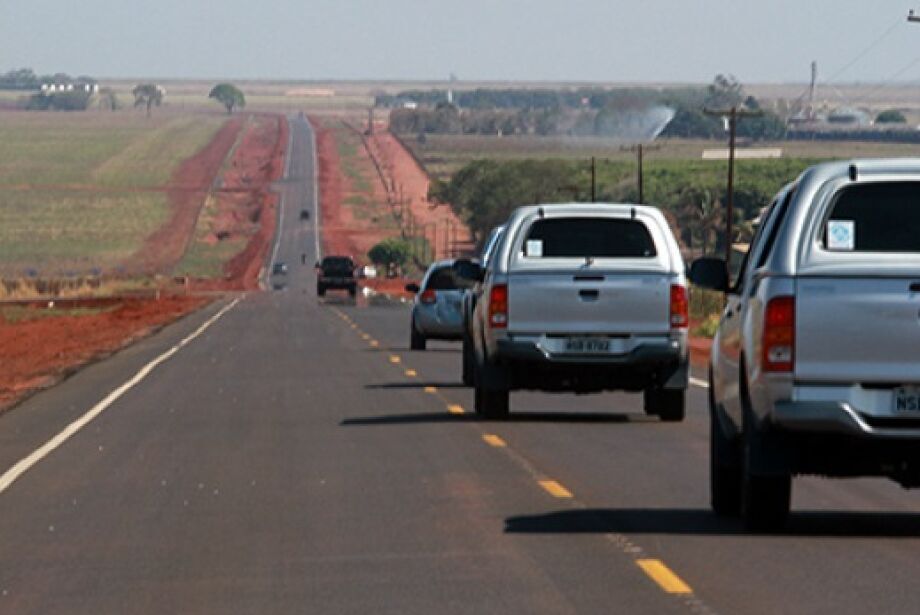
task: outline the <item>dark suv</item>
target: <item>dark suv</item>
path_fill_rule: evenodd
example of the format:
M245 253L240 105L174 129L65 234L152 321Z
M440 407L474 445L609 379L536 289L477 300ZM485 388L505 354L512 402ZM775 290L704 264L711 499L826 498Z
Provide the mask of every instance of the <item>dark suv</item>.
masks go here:
M350 296L356 296L357 284L354 274L356 266L350 257L344 256L326 256L317 266L318 271L317 286L317 295L324 296L327 290L332 289L347 290Z

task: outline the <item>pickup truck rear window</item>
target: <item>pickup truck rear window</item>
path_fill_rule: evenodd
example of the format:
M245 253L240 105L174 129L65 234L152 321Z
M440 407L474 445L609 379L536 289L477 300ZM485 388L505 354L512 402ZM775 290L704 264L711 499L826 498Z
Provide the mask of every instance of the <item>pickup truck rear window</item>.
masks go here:
M822 244L825 249L836 251L915 253L920 251L920 182L881 182L852 185L841 190L836 197L822 235Z
M535 221L531 226L524 244L525 255L534 257L617 258L636 258L655 257L657 253L654 241L644 223L638 220L610 218L550 218Z

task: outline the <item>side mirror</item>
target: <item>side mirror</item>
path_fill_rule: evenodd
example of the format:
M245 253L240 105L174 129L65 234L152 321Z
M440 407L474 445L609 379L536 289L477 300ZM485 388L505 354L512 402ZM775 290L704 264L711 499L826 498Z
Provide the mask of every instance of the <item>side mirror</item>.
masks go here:
M416 294L420 291L420 287L418 284L414 283L410 283L405 286L405 290L411 293Z
M468 259L459 259L454 262L452 267L454 274L460 279L476 282L481 282L484 277L484 270L479 263L473 261Z
M727 264L723 259L712 257L704 257L694 261L691 266L688 277L691 282L701 287L726 293L729 289L729 276Z

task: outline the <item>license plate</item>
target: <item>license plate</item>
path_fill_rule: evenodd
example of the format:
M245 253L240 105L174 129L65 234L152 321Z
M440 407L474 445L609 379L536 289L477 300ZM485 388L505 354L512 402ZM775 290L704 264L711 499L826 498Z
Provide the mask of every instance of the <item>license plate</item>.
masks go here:
M565 345L566 352L577 353L610 353L610 340L603 338L567 338Z
M894 411L897 413L909 413L920 412L920 388L914 387L899 387L894 389Z

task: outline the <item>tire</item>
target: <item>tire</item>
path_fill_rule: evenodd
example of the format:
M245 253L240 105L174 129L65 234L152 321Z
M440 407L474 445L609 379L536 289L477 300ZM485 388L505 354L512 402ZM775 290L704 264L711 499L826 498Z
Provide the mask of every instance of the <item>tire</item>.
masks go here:
M351 298L355 298L357 293L357 290L355 286L350 286L348 289L348 293Z
M326 290L327 289L323 286L317 286L317 295L321 297L325 296Z
M650 415L657 415L663 422L678 422L683 421L685 414L685 391L682 389L646 389L644 393L644 404L646 413Z
M411 328L410 346L411 350L425 351L426 347L426 339L423 335L418 332L413 321L410 326Z
M489 380L482 372L491 369L489 365L483 365L477 361L474 394L474 411L479 417L489 420L504 420L508 418L510 411L510 393L508 389L486 389L483 385Z
M784 526L789 514L791 503L791 476L787 474L771 474L765 475L757 472L756 468L764 465L764 457L770 454L767 444L767 435L759 432L754 426L746 386L742 386L740 392L744 409L744 424L740 509L742 521L747 530L768 532L780 529Z
M710 411L710 484L711 506L714 513L721 516L739 516L741 508L742 470L741 446L737 438L733 440L727 437L720 425L713 393L712 378L710 373L709 401Z
M475 379L474 380L475 368L475 358L470 342L465 335L462 342L462 383L466 386L473 386Z

